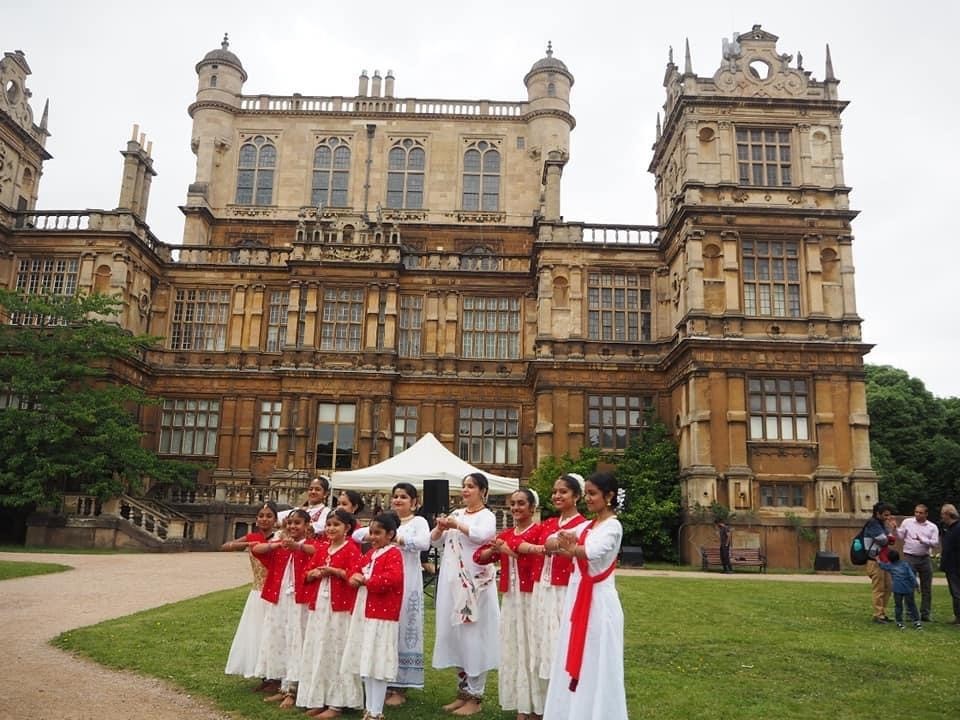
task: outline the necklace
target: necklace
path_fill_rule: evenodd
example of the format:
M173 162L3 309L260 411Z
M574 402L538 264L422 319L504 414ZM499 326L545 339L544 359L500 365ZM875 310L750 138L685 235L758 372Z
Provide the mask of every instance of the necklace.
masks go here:
M473 514L482 510L486 507L482 505L481 506L476 508L472 510L468 508L465 508L464 511L467 514Z
M525 533L534 524L531 522L521 529L519 526L514 526L514 533L517 535L521 535Z

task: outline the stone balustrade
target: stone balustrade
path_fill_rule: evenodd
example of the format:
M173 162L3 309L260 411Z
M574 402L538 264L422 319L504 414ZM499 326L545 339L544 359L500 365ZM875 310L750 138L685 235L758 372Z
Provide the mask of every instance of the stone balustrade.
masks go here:
M13 213L15 229L22 231L51 232L74 232L85 231L124 232L132 234L161 260L167 261L171 260L171 247L157 239L146 224L131 212L123 210L109 211L104 210L66 211L55 210L35 211L18 211Z
M538 241L556 243L581 243L585 244L648 247L655 247L659 241L660 228L656 226L610 224L562 223L540 223Z
M257 95L240 97L240 110L246 112L287 113L385 113L411 115L427 115L519 118L527 112L527 103L510 101L470 100L450 100L383 97L304 96L295 94L290 96Z

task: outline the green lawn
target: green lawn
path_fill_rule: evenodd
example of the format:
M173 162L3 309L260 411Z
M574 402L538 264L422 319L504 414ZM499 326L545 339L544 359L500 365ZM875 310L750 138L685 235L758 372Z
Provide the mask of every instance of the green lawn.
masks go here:
M76 555L85 554L93 554L97 555L106 554L141 554L143 551L133 548L118 549L106 548L86 548L10 545L0 545L0 553L21 553L44 554L71 554Z
M913 720L945 717L955 702L956 652L960 628L932 622L921 633L870 623L869 585L640 577L617 579L627 619L625 662L630 719L814 718L875 720L900 708ZM243 588L217 593L66 633L55 640L57 646L83 653L104 664L131 669L170 680L192 694L205 696L246 718L291 718L291 714L267 705L249 689L253 683L222 675L226 655L247 591ZM411 693L407 706L387 709L388 719L401 720L442 717L438 707L452 697L453 672L428 670L426 691ZM500 712L496 704L496 676L488 681L488 703L479 718L513 719L514 714ZM943 616L950 604L945 587L935 587L934 610ZM428 613L428 650L432 640L432 613Z
M35 575L47 574L61 572L71 569L70 567L62 564L0 560L0 580L4 580Z

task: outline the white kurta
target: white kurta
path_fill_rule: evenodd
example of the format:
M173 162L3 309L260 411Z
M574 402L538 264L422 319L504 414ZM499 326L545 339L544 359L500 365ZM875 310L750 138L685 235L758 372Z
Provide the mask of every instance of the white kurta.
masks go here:
M558 638L544 713L544 720L561 720L591 718L602 718L606 720L627 720L627 713L624 680L624 628L622 608L616 591L615 572L594 587L580 677L576 692L569 691L570 678L565 668L569 638L569 622L562 623L565 627ZM622 540L622 526L614 516L592 528L585 541L586 555L591 576L602 573L616 560ZM563 618L569 620L581 577L576 562L564 603ZM585 524L578 528L579 535L590 525Z
M331 577L320 578L315 610L308 613L300 670L300 679L296 701L297 706L312 708L330 706L341 708L358 708L363 706L363 690L359 677L351 673L337 673L340 663L336 661L347 652L347 637L352 613L347 611L333 612L331 605ZM344 546L333 552L339 552Z
M265 566L253 555L249 555L253 576L253 585L247 597L230 650L225 670L226 674L243 676L248 678L255 677L256 663L260 645L265 612L269 603L261 598L261 592L266 572Z
M285 568L277 604L267 602L262 629L262 636L254 674L260 677L282 680L284 687L299 680L300 663L303 639L307 616L307 605L295 602L294 562L292 554Z
M500 627L501 662L498 674L498 692L501 709L513 710L523 714L543 714L544 700L534 652L538 627L537 617L534 612L534 598L532 592L520 592L516 560L509 557L509 572L508 590L503 594Z
M442 557L436 592L436 622L435 643L432 662L434 668L458 667L464 670L467 675L475 676L499 666L499 643L494 639L498 636L499 614L496 585L492 578L492 566L477 565L473 560L474 552L482 545L491 541L496 533L496 519L491 511L485 508L473 513L458 509L451 515L469 527L469 536L456 529L446 530L437 542L442 545ZM455 623L455 603L460 594L460 561L471 578L490 576L491 580L478 589L474 621L467 623Z
M404 597L402 601L398 632L399 666L396 680L391 683L391 687L401 687L424 688L424 657L423 648L424 604L423 579L420 554L430 548L430 528L425 518L413 515L409 520L401 523L396 536L404 542L397 545L403 554L404 566ZM361 528L353 533L354 540L361 544L367 540L368 528Z

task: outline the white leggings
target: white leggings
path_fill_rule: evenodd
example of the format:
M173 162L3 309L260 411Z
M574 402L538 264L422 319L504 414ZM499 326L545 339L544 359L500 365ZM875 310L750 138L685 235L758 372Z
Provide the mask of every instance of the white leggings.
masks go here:
M484 672L474 676L467 675L465 679L466 683L464 689L470 694L476 697L482 697L484 693L487 674L488 673Z
M365 710L372 715L382 715L388 685L387 681L366 677L362 678L365 691Z

